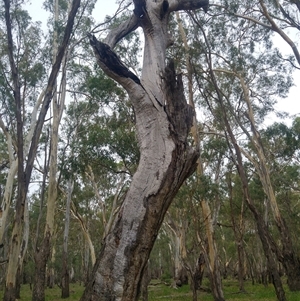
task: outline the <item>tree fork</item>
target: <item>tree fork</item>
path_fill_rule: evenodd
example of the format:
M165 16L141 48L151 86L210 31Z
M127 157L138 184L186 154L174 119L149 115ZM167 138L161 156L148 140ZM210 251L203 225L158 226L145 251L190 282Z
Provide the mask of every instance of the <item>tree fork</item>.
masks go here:
M91 279L80 301L95 300L108 300L129 301L137 300L139 296L143 273L152 248L166 212L177 192L185 179L195 171L197 165L198 151L189 145L187 139L192 124L193 110L186 102L184 95L181 75L176 75L172 60L166 68L166 49L168 45L168 17L171 12L186 9L197 9L208 5L208 0L172 0L166 1L134 0L135 9L131 17L108 35L103 44L90 34L90 41L99 65L106 74L118 82L127 92L134 109L136 120L137 137L140 151L140 158L138 167L124 201L105 240L95 265ZM143 29L145 36L144 59L141 79L128 70L112 50L116 43L139 26Z

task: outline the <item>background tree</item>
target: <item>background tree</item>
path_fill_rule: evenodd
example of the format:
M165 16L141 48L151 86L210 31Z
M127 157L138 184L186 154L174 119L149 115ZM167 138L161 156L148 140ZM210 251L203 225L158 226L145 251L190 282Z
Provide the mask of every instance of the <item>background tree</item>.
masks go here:
M16 275L19 263L18 259L20 254L22 230L23 228L24 210L26 202L26 197L28 190L34 160L40 135L48 107L52 97L54 83L59 70L63 55L67 45L72 29L73 23L80 1L74 1L68 21L63 39L50 75L43 103L31 142L30 149L28 155L28 160L25 167L24 159L23 122L22 110L24 103L21 93L21 86L20 75L17 62L14 56L14 48L12 30L12 23L10 5L10 1L4 1L7 45L9 62L10 67L13 96L15 103L15 117L17 121L17 128L16 132L17 142L18 172L18 190L16 200L16 211L13 225L12 238L10 245L10 259L8 264L4 300L15 300L16 288Z

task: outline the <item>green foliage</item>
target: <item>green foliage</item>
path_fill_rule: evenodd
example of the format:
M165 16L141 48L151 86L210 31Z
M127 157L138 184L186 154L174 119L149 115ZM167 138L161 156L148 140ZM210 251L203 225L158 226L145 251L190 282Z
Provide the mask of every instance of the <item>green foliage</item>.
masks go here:
M249 0L237 1L223 1L220 5L212 5L208 15L199 10L192 15L185 12L180 14L190 49L186 53L174 14L170 16L170 31L173 35L174 45L169 48L167 56L173 57L186 85L187 53L193 70L193 91L200 122L199 126L201 161L204 167L202 176L192 175L181 188L168 212L170 217L186 230L187 262L194 264L202 249L198 239L205 243L204 221L201 212L201 200L209 202L215 223L214 228L223 270L228 262L228 274L236 274L237 250L233 228L234 221L245 245L248 265L259 274L265 265L261 247L252 215L245 207L242 188L226 135L223 117L224 109L240 146L256 158L253 144L245 132L251 133L251 127L247 113L246 96L238 76L242 77L249 90L256 125L260 132L278 203L293 235L297 250L300 250L298 235L300 227L299 183L300 117L295 118L291 126L277 122L264 129L264 122L272 111L277 100L286 97L293 82L291 75L291 65L282 59L282 55L272 42L272 32L249 21L238 17L234 14L246 15L267 22L265 18L258 15L257 3ZM76 32L72 35L67 65L68 101L60 143L59 184L62 189L70 175L76 179L72 199L75 208L82 216L87 225L96 249L99 250L104 227L101 204L105 204L107 219L110 213L118 182L124 181L118 200L119 204L138 165L139 152L135 129L135 115L124 90L97 67L86 34L92 30L94 22L90 15L96 1L82 1L81 12L76 20ZM58 41L62 36L70 1L59 0L59 21L53 24L53 1L46 0L43 7L51 13L47 35L43 36L40 23L32 23L28 13L12 0L12 21L14 40L14 55L19 69L24 112L24 120L26 129L31 121L30 113L46 81L52 59L53 31L58 30ZM2 17L0 23L0 116L14 138L15 127L13 95L8 61L3 11L0 11ZM172 237L164 227L159 234L153 249L150 260L152 275L169 283L173 274L173 254L169 247ZM69 262L73 265L77 279L85 280L82 270L86 246L79 224L72 218L70 227L69 248ZM115 50L127 66L139 75L140 71L140 39L138 33L131 33L118 44ZM235 281L224 281L225 300L275 300L273 288L247 284L247 294L238 294ZM265 204L265 193L252 163L244 157L244 165L247 174L251 196L260 211L268 213ZM176 291L166 286L150 286L149 300L191 300L191 293L187 285ZM56 260L53 265L56 271L60 271L60 262L65 196L60 192L57 204ZM7 171L9 166L5 134L0 131L0 197L2 197ZM31 241L35 233L41 199L40 192L30 197ZM131 9L107 23L105 30L116 27L132 14ZM28 277L33 275L32 249L30 249L24 269ZM72 284L72 295L70 300L79 300L83 287ZM60 290L47 290L47 300L60 300ZM47 145L49 121L45 127L45 133L40 140L40 150ZM280 14L276 1L266 1L272 13ZM97 199L91 180L90 167L101 199ZM201 300L213 300L209 293L199 292ZM24 300L29 300L30 290L24 285ZM292 17L294 13L290 8L290 0L283 5ZM272 215L267 214L271 221L269 229L277 239L272 222ZM289 300L298 300L299 296L288 292ZM41 150L36 162L40 164L43 154ZM218 103L219 96L224 101L223 109ZM45 216L39 225L43 228ZM213 69L214 79L210 69L210 63Z

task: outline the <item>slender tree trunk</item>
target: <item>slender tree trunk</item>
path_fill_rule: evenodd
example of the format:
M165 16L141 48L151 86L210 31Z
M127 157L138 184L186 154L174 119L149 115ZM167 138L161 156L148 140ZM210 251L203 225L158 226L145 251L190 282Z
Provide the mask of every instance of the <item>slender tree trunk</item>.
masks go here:
M43 241L40 247L41 248L35 251L34 257L35 267L33 283L34 283L33 287L32 296L32 301L45 300L45 296L46 274L46 266L48 259L50 255L50 237L49 235L44 237Z
M212 292L216 301L224 301L224 296L222 288L222 285L216 246L214 237L213 220L210 208L206 200L201 200L201 206L202 210L203 218L205 222L205 226L206 234L208 242L208 253L209 262L207 262L208 270L210 274L210 278L212 290ZM188 45L187 38L180 19L178 11L176 12L180 33L184 44L186 55L186 61L188 78L189 104L194 108L193 86L192 75L192 67L190 61L189 52L190 50ZM197 123L196 116L194 116L194 123L191 131L196 145L199 146L200 142L199 136L197 130ZM203 169L201 160L200 156L198 163L197 174L202 177L203 174ZM205 252L207 250L202 250ZM198 183L201 185L201 182Z
M257 225L258 233L261 240L264 252L267 259L268 264L268 268L272 274L273 282L278 300L281 301L286 301L285 293L282 284L279 273L278 274L277 264L274 257L276 256L276 249L273 253L274 248L278 248L274 244L266 225L265 225L263 216L259 213L254 204L250 196L248 185L248 181L243 166L241 153L239 148L228 123L227 119L225 119L226 127L227 131L229 132L230 138L234 146L237 158L237 166L242 183L243 187L243 192L245 196L246 202L249 208L253 214L255 218Z
M27 194L35 157L41 132L43 125L53 93L53 88L61 63L63 57L73 28L74 19L80 4L80 0L73 0L72 10L69 15L63 39L50 74L43 104L33 133L27 158L26 166L24 169L24 149L23 128L22 105L22 100L20 90L19 75L17 67L14 60L14 54L12 32L12 23L10 17L10 0L4 0L5 12L5 17L7 32L7 46L13 84L13 95L15 102L15 114L17 122L17 146L18 168L18 190L16 204L15 215L10 246L10 254L6 278L4 301L15 301L16 297L16 276L18 268L23 228L24 209L26 202L26 196Z
M274 248L278 248L274 244L266 225L265 225L263 216L259 212L256 208L250 196L248 185L248 181L245 173L242 161L242 157L241 153L226 117L224 117L224 121L226 125L226 130L228 131L230 139L234 147L236 153L237 159L237 166L242 183L244 196L247 204L249 208L253 214L257 224L258 234L261 240L264 252L267 259L268 268L272 274L273 282L277 297L279 301L286 301L285 293L282 284L275 259L276 249L273 253Z
M208 49L208 53L206 57L208 62L210 72L211 80L215 88L217 94L216 98L220 106L220 110L222 113L222 117L225 129L226 136L229 146L233 148L232 153L236 155L232 157L237 168L242 184L242 188L246 203L248 207L252 213L256 221L257 226L258 234L261 240L263 248L267 261L269 270L272 274L273 282L277 297L279 301L286 301L285 293L283 287L275 259L276 255L278 251L277 247L272 238L264 222L264 218L257 209L251 197L249 192L248 181L245 170L243 165L242 154L232 130L230 124L228 120L226 108L224 104L223 95L218 85L217 81L215 77L214 70L212 66L211 54L209 44L205 33L202 29L206 45Z
M57 164L58 149L59 131L59 127L64 107L66 92L66 74L67 52L66 51L62 61L62 77L59 94L57 91L57 86L55 81L52 103L53 113L50 149L49 180L47 203L46 222L44 236L44 240L40 247L35 251L40 254L36 258L36 263L39 267L34 271L39 274L35 276L34 286L37 286L37 289L33 289L32 300L35 301L44 301L45 297L42 291L46 290L41 287L47 283L45 279L46 275L42 276L39 271L46 271L46 265L51 254L51 242L54 231L54 221L57 196ZM53 40L53 63L54 65L58 50L57 37L57 32L55 29ZM58 0L54 0L54 18L55 22L58 22ZM43 249L41 248L49 248L49 250Z
M56 247L55 243L53 244L52 245L50 257L51 256L50 262L51 260L51 268L50 266L47 270L47 282L46 286L48 286L48 288L54 288L56 279L55 271L55 267L54 267L56 259ZM56 240L56 233L55 233L52 238L52 242L55 242Z
M24 208L26 201L26 186L24 169L23 128L22 106L22 102L18 69L14 59L13 52L12 25L10 17L10 1L4 0L5 12L5 19L7 31L7 42L8 54L12 78L13 84L13 93L15 109L15 116L17 123L17 156L18 160L17 175L18 182L17 191L17 197L15 209L15 215L13 225L12 235L10 245L10 255L7 270L5 289L4 300L8 301L16 299L16 280L18 268L20 263L19 258L21 248L23 227Z
M208 248L208 254L206 263L208 268L211 287L214 298L215 301L224 301L224 294L223 294L221 278L218 258L217 255L213 229L211 213L209 206L206 201L201 201L201 206L203 214L203 218L205 223L206 233ZM206 248L203 248L203 252L206 252Z
M233 189L231 179L231 172L228 177L228 183L229 197L231 212L230 214L231 216L232 225L235 238L235 244L237 249L238 257L238 271L239 291L241 292L245 292L244 281L245 270L244 267L245 257L243 238L244 223L243 220L244 202L242 203L240 216L239 218L239 222L236 221L233 203Z
M264 191L267 196L274 218L278 230L280 234L282 247L282 253L277 259L282 262L285 268L288 279L288 285L291 291L296 291L300 290L300 257L296 254L291 237L290 232L283 217L282 216L278 206L267 162L262 141L254 120L254 114L250 98L250 91L242 75L237 75L240 81L244 94L244 98L248 109L247 116L251 125L252 136L250 137L258 158L258 162L246 154L254 165L261 181ZM245 133L247 134L247 130L240 124Z
M21 298L20 293L22 281L23 265L24 260L27 250L29 235L29 219L28 204L26 201L24 212L24 228L22 241L19 259L19 264L16 279L16 298L19 299Z
M68 238L69 234L70 214L70 208L71 200L74 184L72 179L70 179L68 185L68 191L66 204L65 223L64 238L63 245L62 266L62 273L61 286L62 290L61 297L63 298L67 298L70 296L69 287L69 283L70 279L68 263Z
M197 285L196 280L193 276L195 275L192 275L191 280L191 284L190 284L192 291L192 300L194 301L198 301L197 289Z
M91 239L88 228L87 222L85 222L83 218L77 210L74 204L73 202L71 211L73 215L78 221L81 227L85 241L85 247L86 245L88 246L91 259L92 265L94 265L96 261L96 257L95 252L94 245ZM84 264L85 267L88 267L88 262L86 262ZM88 257L84 256L85 258L85 262L86 260L88 261ZM85 255L87 252L88 251L85 251Z

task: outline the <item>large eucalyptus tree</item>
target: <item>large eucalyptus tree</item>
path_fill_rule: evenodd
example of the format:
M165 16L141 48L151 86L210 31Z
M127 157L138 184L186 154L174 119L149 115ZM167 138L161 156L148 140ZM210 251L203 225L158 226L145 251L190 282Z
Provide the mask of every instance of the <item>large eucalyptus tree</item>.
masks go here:
M206 11L208 7L208 0L185 0L181 1L171 0L134 0L134 9L131 17L109 33L104 43L97 40L94 36L90 35L90 41L100 66L106 74L115 80L126 89L131 101L135 112L137 135L140 151L140 162L125 199L116 215L114 223L104 242L94 268L93 274L81 300L137 300L139 295L142 276L151 250L167 209L184 180L195 170L198 156L198 150L191 147L187 140L194 114L193 109L186 103L181 75L176 73L174 64L171 60L167 65L166 58L166 48L171 45L168 29L168 22L169 16L172 12L182 10L193 10L202 8ZM138 28L142 28L145 40L144 51L144 58L141 78L139 78L124 65L112 50L120 40Z

